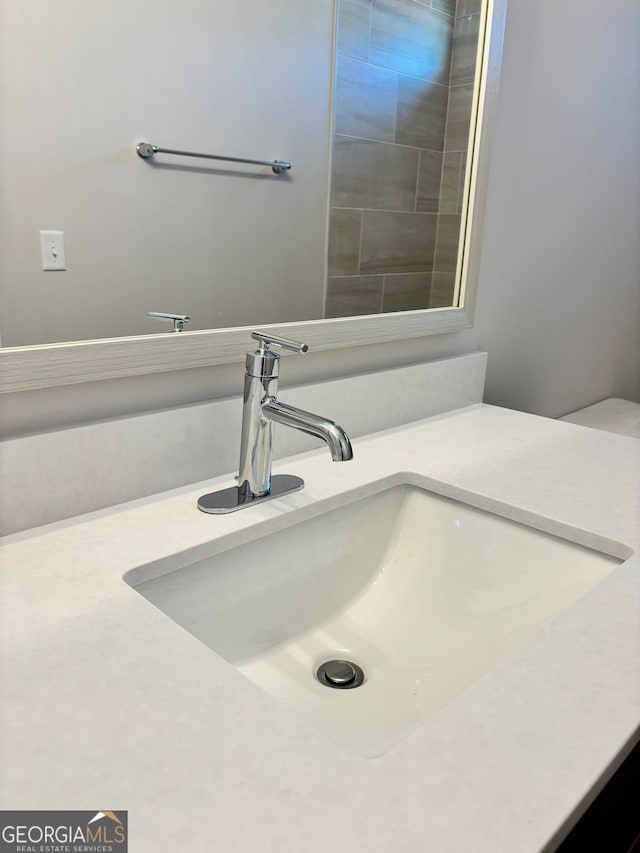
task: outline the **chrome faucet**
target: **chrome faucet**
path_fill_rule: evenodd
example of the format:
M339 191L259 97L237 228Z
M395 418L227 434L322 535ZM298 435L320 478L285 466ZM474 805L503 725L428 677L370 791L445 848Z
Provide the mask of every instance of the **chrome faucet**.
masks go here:
M191 319L190 316L182 314L177 314L161 312L148 312L147 317L151 319L170 322L173 322L173 332L182 332Z
M244 389L242 426L238 486L207 494L198 499L198 508L207 513L227 513L249 506L258 501L265 501L303 488L305 481L294 475L271 475L273 431L273 423L279 423L323 439L329 447L333 461L350 461L353 456L351 443L343 428L328 419L288 405L276 400L280 355L269 348L273 346L301 353L308 352L308 345L255 330L250 336L261 343L259 349L247 351Z

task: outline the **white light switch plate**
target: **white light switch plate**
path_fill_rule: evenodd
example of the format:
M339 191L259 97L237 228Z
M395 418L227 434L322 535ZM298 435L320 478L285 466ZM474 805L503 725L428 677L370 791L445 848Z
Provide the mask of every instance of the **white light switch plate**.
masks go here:
M40 231L42 262L42 266L43 270L66 270L66 261L63 231Z

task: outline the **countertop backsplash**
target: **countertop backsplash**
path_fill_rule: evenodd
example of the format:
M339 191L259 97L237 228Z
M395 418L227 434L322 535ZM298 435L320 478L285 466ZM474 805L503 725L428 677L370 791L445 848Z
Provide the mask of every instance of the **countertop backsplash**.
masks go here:
M0 493L1 536L125 502L237 470L242 408L241 396L243 371L238 369L238 397L112 420L6 440L1 444L3 488ZM482 402L486 367L486 353L474 353L356 376L286 388L286 362L280 396L284 402L318 413L341 424L352 438ZM320 446L320 442L292 429L276 428L274 458L282 458Z

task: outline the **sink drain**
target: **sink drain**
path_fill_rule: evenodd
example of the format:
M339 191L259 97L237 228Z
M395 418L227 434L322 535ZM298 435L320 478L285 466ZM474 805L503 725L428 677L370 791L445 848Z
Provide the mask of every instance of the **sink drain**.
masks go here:
M316 672L316 676L319 681L326 686L336 689L350 689L361 686L364 682L365 678L363 670L356 664L352 662L343 660L331 660L322 664Z

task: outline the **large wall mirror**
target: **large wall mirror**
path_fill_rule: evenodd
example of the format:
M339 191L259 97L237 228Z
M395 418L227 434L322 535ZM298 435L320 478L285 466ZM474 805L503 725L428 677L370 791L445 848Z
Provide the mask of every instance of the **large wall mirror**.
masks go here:
M322 349L454 331L472 323L491 135L507 0L318 0L311 4L288 0L225 2L150 0L58 0L3 0L1 9L0 242L0 389L5 392L228 362L240 359L248 341L247 327L270 327ZM144 160L135 151L141 141L170 149L291 162L292 170L278 174L263 166L159 154ZM43 232L64 232L65 269L43 270ZM185 332L171 333L146 316L150 311L190 315Z

